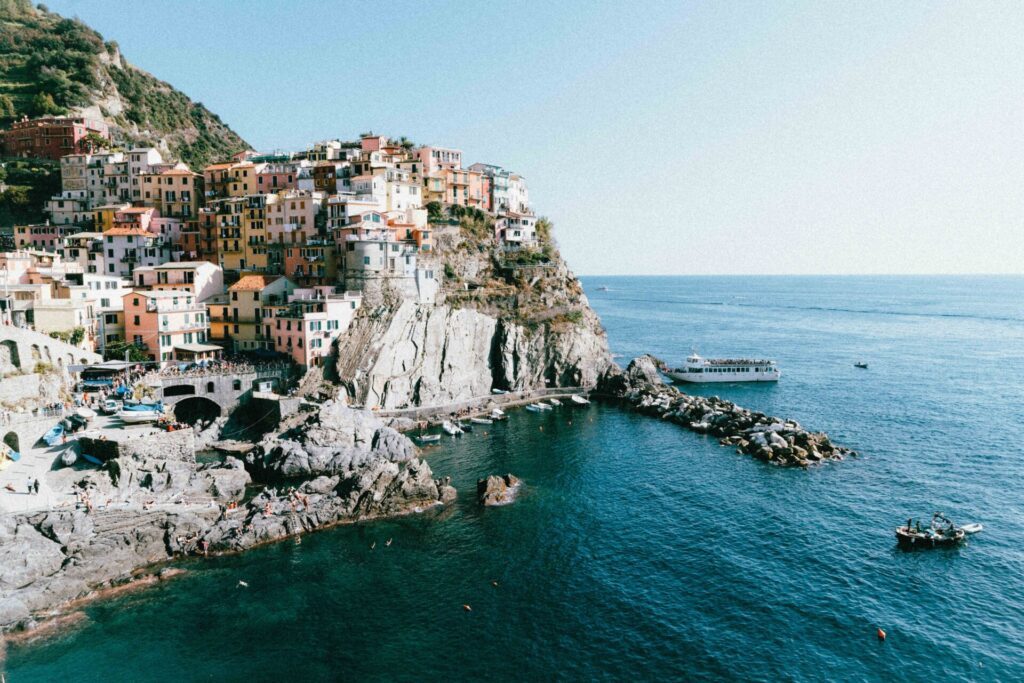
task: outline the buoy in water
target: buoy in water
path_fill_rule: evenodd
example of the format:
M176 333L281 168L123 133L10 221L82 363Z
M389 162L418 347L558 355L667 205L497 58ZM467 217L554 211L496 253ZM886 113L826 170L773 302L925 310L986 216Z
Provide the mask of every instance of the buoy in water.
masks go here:
M246 581L242 580L239 580L237 586L238 587L243 587L247 588L249 585Z
M389 538L386 542L386 546L388 546L389 547L392 543L393 538Z
M472 610L471 606L467 604L463 604L462 606L464 610L464 611L469 612L473 611Z
M491 585L494 587L498 587L499 585L498 581L494 580L496 581L491 581Z
M886 633L883 629L879 628L877 628L877 636L880 641L884 641L886 638Z

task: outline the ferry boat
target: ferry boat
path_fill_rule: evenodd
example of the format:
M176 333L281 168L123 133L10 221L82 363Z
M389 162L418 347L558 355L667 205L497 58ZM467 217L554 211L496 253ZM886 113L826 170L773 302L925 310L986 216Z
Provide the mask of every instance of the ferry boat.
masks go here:
M693 383L731 382L773 382L779 380L781 374L774 360L754 359L717 359L703 358L695 352L686 359L684 366L667 371L668 375L675 380Z

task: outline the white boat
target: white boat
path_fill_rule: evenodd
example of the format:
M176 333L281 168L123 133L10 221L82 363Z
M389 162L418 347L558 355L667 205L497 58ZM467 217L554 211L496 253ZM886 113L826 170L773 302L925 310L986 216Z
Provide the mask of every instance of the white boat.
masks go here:
M586 398L582 396L578 395L571 395L570 400L573 404L581 406L585 406L590 404L590 401Z
M983 525L979 523L971 523L963 525L961 528L965 533L969 535L978 533L983 530Z
M686 359L684 366L666 372L669 376L678 381L694 383L742 382L773 382L779 380L781 374L774 360L756 359L715 359L703 358L694 353Z
M452 422L448 421L444 421L441 426L443 431L447 434L451 436L456 436L462 434L463 430L459 426Z
M471 417L470 422L477 424L486 425L490 425L494 423L492 419L477 417Z
M144 407L141 405L133 406L130 408L122 408L116 415L124 422L130 424L137 424L156 421L164 415L162 405L158 404L152 404Z
M441 439L441 435L437 434L433 434L429 435L421 435L416 438L422 443L433 443L437 442Z
M558 399L556 398L552 398L548 400L550 404L556 406L561 406L562 402Z
M526 411L537 412L541 412L544 410L536 404L530 404L525 406Z
M496 408L490 413L489 418L493 421L497 421L506 420L507 416L504 411Z

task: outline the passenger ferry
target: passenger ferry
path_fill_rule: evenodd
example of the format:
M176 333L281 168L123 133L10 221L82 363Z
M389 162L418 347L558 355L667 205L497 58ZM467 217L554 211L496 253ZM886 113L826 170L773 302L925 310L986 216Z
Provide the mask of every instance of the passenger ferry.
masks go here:
M781 374L774 360L742 359L714 359L702 358L695 352L687 358L683 367L670 370L666 373L675 380L694 383L729 382L773 382L779 380Z

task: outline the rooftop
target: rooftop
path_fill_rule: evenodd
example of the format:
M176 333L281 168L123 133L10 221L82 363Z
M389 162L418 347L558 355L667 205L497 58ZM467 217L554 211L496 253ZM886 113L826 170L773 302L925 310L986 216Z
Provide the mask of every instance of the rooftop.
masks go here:
M229 291L261 291L267 286L278 280L282 276L272 275L249 274L242 277L233 285L229 289Z

